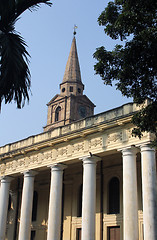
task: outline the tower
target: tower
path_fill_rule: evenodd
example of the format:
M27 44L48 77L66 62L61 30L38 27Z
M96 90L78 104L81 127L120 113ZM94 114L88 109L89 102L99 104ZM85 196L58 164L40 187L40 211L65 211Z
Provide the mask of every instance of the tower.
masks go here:
M68 59L66 66L64 75L62 83L60 85L60 94L55 95L50 101L47 105L48 107L47 124L44 128L44 132L60 126L66 125L75 121L86 117L91 116L94 114L94 109L95 105L91 102L87 96L83 94L84 86L81 79L81 75L78 57L76 43L75 35L74 35Z

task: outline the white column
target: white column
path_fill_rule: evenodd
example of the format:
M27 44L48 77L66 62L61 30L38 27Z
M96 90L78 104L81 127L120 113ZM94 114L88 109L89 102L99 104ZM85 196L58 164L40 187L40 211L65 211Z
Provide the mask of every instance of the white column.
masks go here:
M137 150L133 147L129 147L131 148L122 149L123 163L123 230L123 239L126 240L138 240L138 217L137 196L137 178L136 157Z
M49 167L51 167L51 181L50 192L49 205L48 224L48 231L47 240L58 240L60 239L61 225L61 216L62 198L62 194L63 176L63 171L66 167L65 165L61 164L55 164Z
M4 240L5 238L6 227L7 219L8 205L9 195L10 183L12 179L12 177L6 176L1 178L0 195L0 240Z
M155 149L153 148L148 144L141 146L141 154L142 174L142 183L143 203L143 212L144 232L144 240L157 240L157 191L156 170L156 164L155 153Z
M19 236L18 240L30 240L31 228L32 209L33 202L34 184L34 178L37 172L29 170L31 171L28 171L24 172L24 179L22 197L21 210L20 223L19 232Z
M101 159L100 158L93 156L87 156L80 159L83 161L83 167L84 171L83 172L83 193L82 212L82 240L94 240L95 238L95 219L96 199L96 162Z

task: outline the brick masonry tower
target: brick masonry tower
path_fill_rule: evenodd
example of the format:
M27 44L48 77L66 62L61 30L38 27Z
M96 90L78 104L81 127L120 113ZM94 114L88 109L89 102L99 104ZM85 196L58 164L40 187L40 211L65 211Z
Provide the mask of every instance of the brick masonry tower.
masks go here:
M86 95L83 95L84 85L81 79L81 75L79 63L77 51L75 35L73 38L70 52L66 66L64 75L62 83L60 85L60 94L55 95L50 101L47 105L48 107L47 124L44 128L44 131L48 131L56 127L57 127L69 124L77 120L79 120L86 117L91 116L94 114L94 108L95 106L89 99Z

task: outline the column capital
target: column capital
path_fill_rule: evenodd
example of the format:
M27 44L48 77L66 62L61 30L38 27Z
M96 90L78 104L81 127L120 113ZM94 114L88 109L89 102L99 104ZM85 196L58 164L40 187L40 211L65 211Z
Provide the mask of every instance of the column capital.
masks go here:
M84 156L78 159L84 162L82 163L84 164L96 164L98 160L99 161L102 159L100 157L93 155L86 155L88 156Z
M1 183L10 183L13 179L13 177L11 176L1 176L0 179Z
M135 154L139 151L138 148L137 148L134 146L129 146L125 147L117 150L120 151L121 151L123 155L124 156L131 155Z
M51 168L51 171L62 171L68 167L64 164L59 163L55 163L55 164L50 165L47 167Z
M23 172L24 178L29 177L33 177L38 174L38 172L33 170L28 170Z
M144 143L140 145L139 146L141 150L141 152L148 151L154 151L155 153L155 147L153 147L151 142L146 142L148 143Z

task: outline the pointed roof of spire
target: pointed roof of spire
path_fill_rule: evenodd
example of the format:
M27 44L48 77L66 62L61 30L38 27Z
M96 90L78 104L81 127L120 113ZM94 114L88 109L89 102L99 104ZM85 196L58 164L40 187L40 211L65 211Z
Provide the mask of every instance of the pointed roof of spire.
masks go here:
M81 78L80 68L79 63L77 51L76 42L75 35L73 38L71 47L70 52L66 66L64 75L62 83L69 82L73 82L82 83Z

